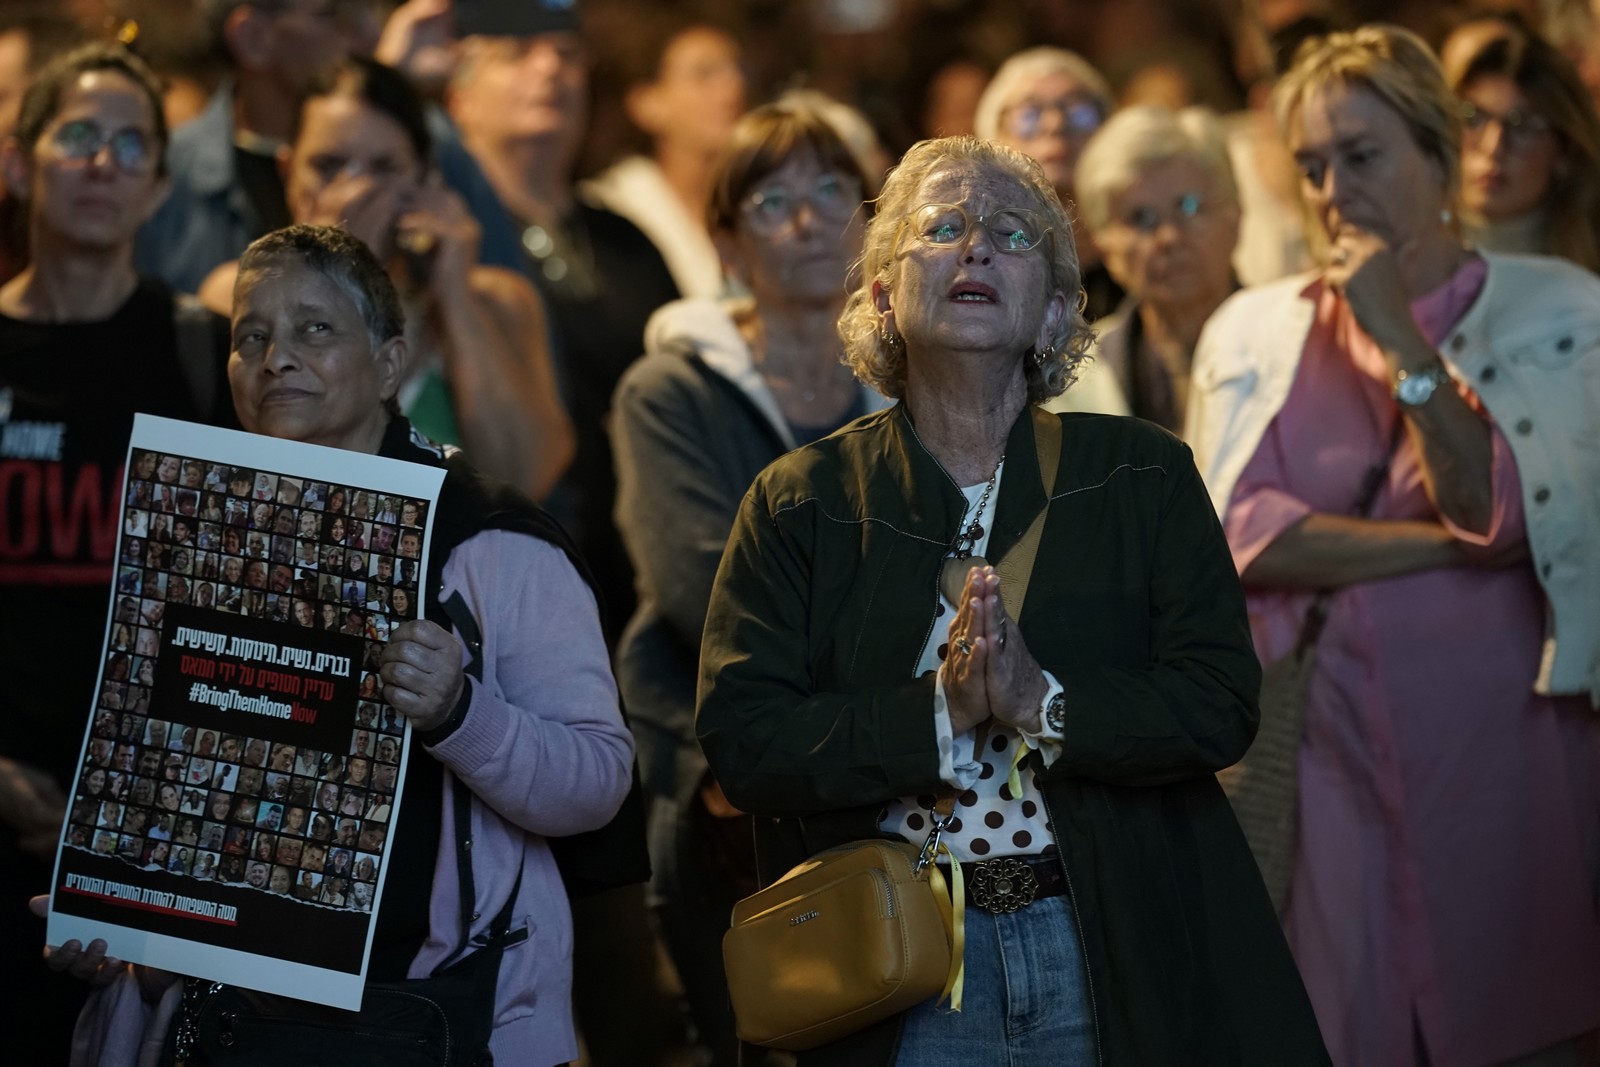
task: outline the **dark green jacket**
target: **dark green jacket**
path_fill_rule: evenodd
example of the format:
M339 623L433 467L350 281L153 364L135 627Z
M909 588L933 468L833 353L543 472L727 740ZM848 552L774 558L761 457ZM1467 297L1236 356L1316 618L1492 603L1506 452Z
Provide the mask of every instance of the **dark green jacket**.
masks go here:
M1213 773L1241 758L1255 734L1260 676L1232 558L1187 447L1166 432L1137 420L1095 415L1065 415L1060 470L1020 623L1030 651L1063 685L1069 706L1062 753L1041 780L1082 935L1102 1065L1293 1067L1327 1062L1314 1017L1252 858ZM864 419L769 466L746 496L721 565L704 632L697 730L711 767L733 803L755 814L763 882L825 847L876 834L880 810L891 797L942 792L932 712L934 676L913 677L936 611L938 570L964 513L961 491L920 443L902 405ZM1025 411L1010 433L988 556L999 560L1044 505L1031 419ZM891 1063L898 1019L802 1057L802 1064Z

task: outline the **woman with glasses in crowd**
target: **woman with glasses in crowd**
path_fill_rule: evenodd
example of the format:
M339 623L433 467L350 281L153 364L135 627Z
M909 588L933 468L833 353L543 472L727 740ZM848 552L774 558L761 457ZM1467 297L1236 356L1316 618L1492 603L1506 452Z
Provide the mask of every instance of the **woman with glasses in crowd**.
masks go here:
M839 328L855 373L900 403L784 456L761 473L740 506L711 596L702 648L697 736L731 803L753 813L763 883L831 846L882 834L924 844L936 795L960 798L943 837L966 883L964 998L957 1013L933 996L898 1016L800 1056L803 1065L1037 1063L1139 1067L1185 1063L1311 1065L1325 1062L1315 1024L1264 889L1214 772L1240 758L1254 734L1259 677L1236 573L1196 470L1172 435L1130 418L1042 413L1035 406L1068 386L1089 342L1069 218L1042 168L1015 150L966 136L914 145L885 183ZM1043 517L1024 601L1015 617L998 572L1037 517Z
M1075 173L1080 154L1114 108L1110 86L1096 69L1076 53L1045 45L1015 54L1000 67L979 100L973 121L976 136L1012 147L1036 160L1044 169L1059 198L1073 216L1074 234L1082 266L1087 318L1091 323L1115 310L1124 294L1104 265L1099 251L1083 227L1075 203Z
M1112 276L1129 294L1120 307L1097 325L1093 360L1074 387L1051 404L1052 410L1091 410L1136 415L1182 435L1193 351L1208 316L1237 288L1231 261L1241 224L1238 195L1222 129L1210 112L1194 107L1176 113L1161 106L1129 108L1112 117L1085 149L1077 169L1077 186L1082 218L1101 249Z
M0 776L0 888L12 897L49 880L48 849L17 850L46 826L58 834L63 815L61 795L73 777L97 675L102 638L86 621L104 614L115 545L50 501L104 501L116 491L135 411L203 422L232 413L223 375L225 329L202 315L179 314L167 288L134 272L133 236L166 195L168 183L162 160L167 138L158 83L145 65L118 46L94 45L69 53L41 71L22 101L14 134L0 150L0 169L10 195L25 207L28 260L21 273L0 288L0 395L11 427L36 426L46 438L28 449L8 438L7 463L15 466L1 509L7 529L35 531L12 544L0 582L0 601L31 606L0 615L0 744ZM61 1049L36 1047L34 1035L60 1036L70 1015L39 1003L52 987L26 942L32 935L9 915L0 926L0 943L15 993L0 1014L20 1043L8 1052L23 1061L52 1062ZM21 491L28 484L58 486L58 492Z
M1593 102L1571 61L1545 40L1512 18L1469 24L1481 37L1475 48L1445 48L1447 78L1461 101L1462 125L1460 206L1465 237L1487 251L1558 255L1592 271L1600 270L1600 123Z
M835 324L844 302L849 265L859 245L869 179L838 133L819 112L803 104L782 102L756 109L738 122L713 183L708 222L727 272L749 296L727 304L704 299L668 303L647 327L647 354L624 375L615 398L612 430L618 477L618 523L636 570L640 604L618 648L618 679L640 743L645 782L659 797L653 813L652 854L664 935L682 979L700 1037L718 1065L736 1064L736 1046L719 950L732 903L755 888L750 818L731 808L707 770L693 733L696 666L712 581L740 501L757 473L774 458L884 404L882 398L859 384L843 364Z
M1196 354L1188 431L1247 591L1255 648L1268 663L1286 656L1321 627L1299 717L1290 721L1283 772L1298 777L1278 822L1293 834L1263 856L1288 854L1282 921L1336 1064L1578 1063L1573 1037L1600 1026L1600 891L1594 851L1600 827L1600 550L1600 458L1593 421L1600 404L1600 279L1557 258L1481 254L1463 246L1446 216L1457 185L1461 110L1430 50L1407 30L1377 25L1307 41L1275 91L1273 107L1301 171L1301 190L1326 246L1324 271L1237 293L1213 316Z

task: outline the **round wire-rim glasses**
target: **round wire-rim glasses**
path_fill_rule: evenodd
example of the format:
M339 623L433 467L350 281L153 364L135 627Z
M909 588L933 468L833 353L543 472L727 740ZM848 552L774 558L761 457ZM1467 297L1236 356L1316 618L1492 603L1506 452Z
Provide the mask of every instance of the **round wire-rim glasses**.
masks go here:
M905 237L908 232L916 241L936 247L962 246L978 226L985 230L995 251L1006 253L1026 253L1040 246L1053 231L1040 213L1028 208L1016 207L1000 207L982 215L974 215L958 204L930 203L918 208L902 222L896 241L896 256L905 254Z
M804 202L816 217L831 222L846 222L862 205L863 189L859 181L847 175L831 172L822 175L805 191L778 185L757 189L745 197L740 206L743 217L752 231L763 236L776 234L793 221Z

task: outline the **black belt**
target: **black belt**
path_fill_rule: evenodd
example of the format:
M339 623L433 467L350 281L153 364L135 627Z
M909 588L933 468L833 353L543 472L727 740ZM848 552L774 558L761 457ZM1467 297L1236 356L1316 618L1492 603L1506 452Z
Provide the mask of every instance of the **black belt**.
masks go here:
M993 914L1014 912L1038 899L1065 894L1068 889L1064 870L1057 855L1056 854L1005 857L983 861L960 863L965 882L967 902Z

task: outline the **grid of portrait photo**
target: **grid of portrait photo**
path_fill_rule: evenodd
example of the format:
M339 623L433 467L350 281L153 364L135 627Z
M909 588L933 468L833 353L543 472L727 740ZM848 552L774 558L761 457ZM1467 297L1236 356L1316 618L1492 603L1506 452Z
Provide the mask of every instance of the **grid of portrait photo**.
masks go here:
M417 613L422 536L428 501L136 449L132 455L107 659L85 762L72 806L66 844L199 879L237 883L322 906L370 910L399 768L403 719L383 701L376 667L391 630ZM358 712L346 751L326 752L152 718L149 707L165 607L174 602L364 638Z

